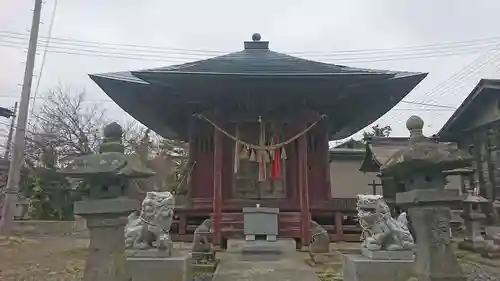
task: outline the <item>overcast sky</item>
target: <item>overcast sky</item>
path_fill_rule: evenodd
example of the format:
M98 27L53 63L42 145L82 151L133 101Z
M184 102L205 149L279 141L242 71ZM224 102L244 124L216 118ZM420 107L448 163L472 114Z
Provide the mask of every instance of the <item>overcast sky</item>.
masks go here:
M252 33L259 32L264 40L269 40L271 49L286 53L302 53L302 57L333 63L339 63L359 67L429 72L429 76L404 100L457 107L480 78L497 78L499 66L498 57L486 54L495 43L500 43L500 0L421 0L417 1L401 0L329 0L317 1L313 0L191 1L155 0L58 0L52 31L53 46L47 54L43 71L40 77L43 48L38 52L34 83L40 78L39 94L60 84L87 90L87 99L102 102L110 99L87 77L88 73L141 69L195 60L217 54L208 50L229 52L242 50L244 40L250 40ZM0 106L11 107L19 98L23 76L26 44L32 16L33 0L1 0L0 5ZM407 136L404 121L413 114L420 115L426 123L426 134L436 133L454 111L443 108L402 103L375 123L393 126L394 136ZM55 0L44 0L40 33L42 39L48 35ZM110 100L103 103L114 119L122 121L129 117ZM475 41L450 47L400 48L483 39L497 36L497 40ZM389 47L389 51L342 52L346 50L381 49ZM134 48L122 45L161 46L157 49ZM86 41L113 43L118 45L95 45ZM57 41L60 38L85 41ZM44 100L38 99L34 106L42 104ZM444 54L459 53L460 55L444 56ZM188 50L203 50L196 53ZM403 57L413 59L394 59Z

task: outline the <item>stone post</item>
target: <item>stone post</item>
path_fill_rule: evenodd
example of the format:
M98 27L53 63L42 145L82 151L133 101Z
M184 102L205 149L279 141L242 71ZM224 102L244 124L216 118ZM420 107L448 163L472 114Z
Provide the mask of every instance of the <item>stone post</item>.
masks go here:
M74 213L84 218L90 233L90 243L83 281L127 281L131 280L126 264L124 236L124 228L127 222L127 216L133 211L139 209L139 202L126 197L127 186L130 179L135 178L152 176L154 173L148 169L139 165L140 161L136 161L133 156L127 156L123 154L124 150L121 140L123 132L121 127L115 122L105 127L103 144L100 146L98 154L85 155L75 159L60 171L67 176L80 179L86 188L86 199L74 203Z
M472 195L472 189L463 202L463 211L461 216L464 220L465 228L465 236L464 240L459 243L458 246L460 249L474 251L481 251L485 245L485 241L481 233L481 223L486 219L486 215L478 211L474 208L478 208L480 204L486 204L490 201L480 196Z
M472 160L471 156L452 145L443 143L438 143L423 136L422 131L424 125L422 119L412 115L406 124L410 132L410 137L408 146L395 153L380 169L383 173L405 183L405 192L396 193L396 203L403 206L407 206L409 210L408 214L414 228L417 242L414 270L415 277L420 281L439 280L453 281L465 280L462 270L452 249L450 234L450 229L451 203L463 200L456 190L445 190L445 176L443 171L464 167Z
M127 217L129 213L138 207L137 201L126 198L109 199L93 200L76 202L74 208L75 214L79 215L86 219L87 227L90 233L90 243L86 265L84 273L84 281L128 281L130 276L126 269L125 247L123 238L124 228L127 222Z

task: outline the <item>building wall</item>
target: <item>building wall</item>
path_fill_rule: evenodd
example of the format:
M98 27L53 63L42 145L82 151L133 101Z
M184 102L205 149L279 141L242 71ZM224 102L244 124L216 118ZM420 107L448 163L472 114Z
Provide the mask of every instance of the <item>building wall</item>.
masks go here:
M459 175L451 175L447 177L448 183L445 187L446 189L455 190L459 190L460 193L461 191L461 180Z
M331 198L354 198L358 194L372 194L372 187L368 185L374 180L378 183L380 183L379 179L376 175L376 173L364 173L359 171L363 159L358 157L343 157L339 159L333 158L329 165L330 171L331 193ZM447 176L448 183L445 189L456 189L460 190L461 183L459 175ZM382 194L381 187L377 187L377 194Z
M331 193L331 198L354 198L358 194L372 194L372 187L368 186L374 179L378 184L380 181L378 177L377 178L375 173L364 173L359 171L363 159L359 157L354 158L333 159L330 163L330 171ZM377 187L377 194L381 194L381 188Z

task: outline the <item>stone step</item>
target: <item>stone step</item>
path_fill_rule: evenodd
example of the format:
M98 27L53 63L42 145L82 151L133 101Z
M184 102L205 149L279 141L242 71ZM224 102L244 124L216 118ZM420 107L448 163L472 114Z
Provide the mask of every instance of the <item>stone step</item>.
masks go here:
M279 255L284 253L288 253L295 252L296 250L295 240L291 239L279 239L275 241L258 240L250 241L246 241L242 239L229 239L227 242L227 252L232 253L238 253L246 255L249 254L262 254Z

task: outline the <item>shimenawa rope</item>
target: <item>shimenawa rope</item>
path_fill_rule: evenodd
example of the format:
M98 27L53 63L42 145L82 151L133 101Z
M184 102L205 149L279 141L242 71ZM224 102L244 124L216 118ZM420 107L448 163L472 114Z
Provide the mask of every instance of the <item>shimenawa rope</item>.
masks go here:
M318 120L317 120L306 128L306 129L285 141L273 145L267 146L262 146L248 143L241 140L230 134L217 125L217 124L208 118L201 114L193 114L193 116L202 119L206 121L210 124L216 129L234 141L240 143L249 148L259 150L273 150L284 146L291 143L300 137L305 134L310 130L322 120L328 116L325 115L321 115Z

